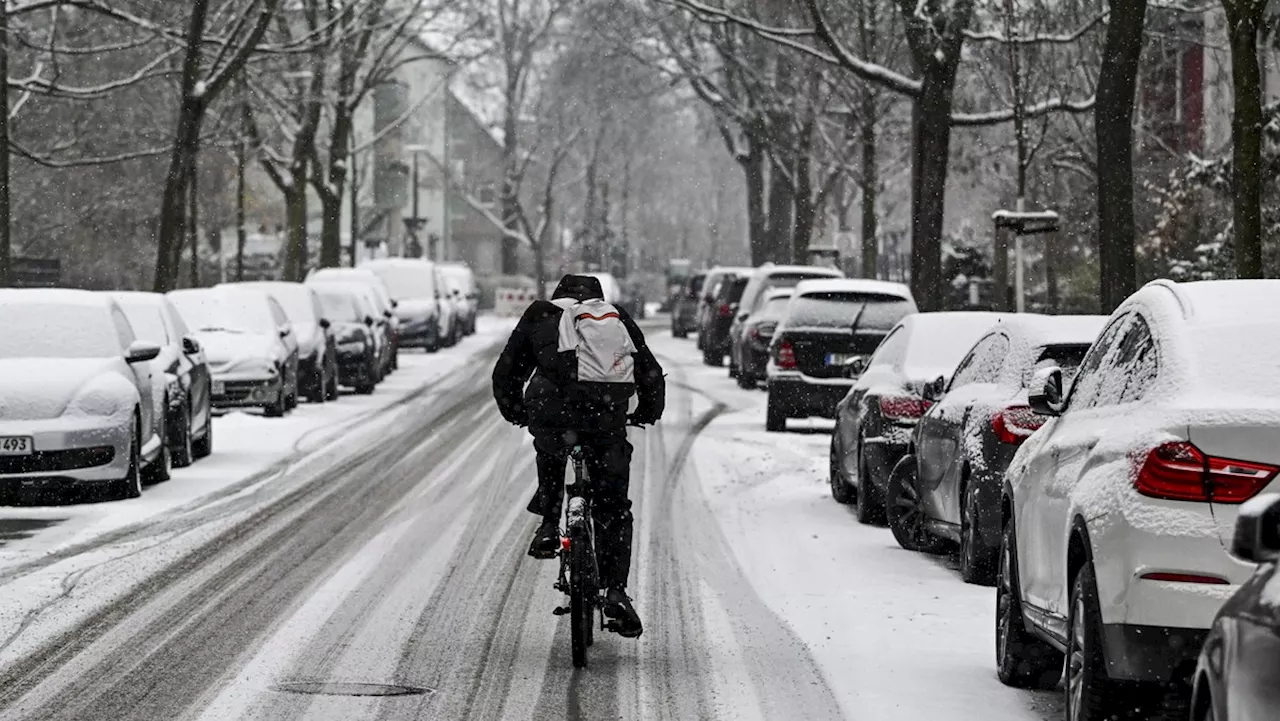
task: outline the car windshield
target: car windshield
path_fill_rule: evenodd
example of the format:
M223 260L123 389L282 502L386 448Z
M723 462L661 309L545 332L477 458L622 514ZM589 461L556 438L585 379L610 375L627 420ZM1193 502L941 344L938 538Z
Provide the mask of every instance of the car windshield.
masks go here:
M912 304L899 296L851 292L823 292L806 294L795 299L791 304L786 320L788 327L849 328L856 319L858 329L886 331L913 310Z
M143 340L162 345L169 343L168 333L162 313L158 306L148 303L141 303L121 301L120 305L134 331L137 338Z
M733 303L738 302L741 298L749 280L748 278L733 278L725 282L722 282L720 288L717 299L722 302Z
M74 358L103 358L123 354L121 342L110 316L104 306L51 303L15 303L0 305L0 359L41 358L69 359Z
M265 297L250 291L243 292L229 290L204 290L180 291L170 294L170 298L188 326L196 331L210 332L215 331L265 333L275 333L276 324Z
M274 298L282 307L290 321L296 323L316 323L315 311L309 289L301 285L284 284L277 286L272 286L261 289Z
M790 296L781 296L767 300L761 308L754 313L752 319L757 321L764 320L780 320L787 308L790 301Z
M317 291L325 317L334 322L362 322L363 315L355 298L351 295L342 291L331 289L318 288Z
M423 262L420 268L398 264L392 265L376 265L369 268L384 282L391 297L396 300L410 300L434 297L436 291L431 267Z

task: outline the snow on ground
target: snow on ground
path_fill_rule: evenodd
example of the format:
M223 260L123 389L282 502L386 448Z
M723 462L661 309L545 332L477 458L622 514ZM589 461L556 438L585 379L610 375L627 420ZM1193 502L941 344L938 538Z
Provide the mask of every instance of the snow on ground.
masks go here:
M994 663L995 590L964 584L950 559L902 551L887 529L859 524L849 508L836 504L830 496L827 475L831 420L791 420L787 434L764 431L765 392L738 390L722 368L705 367L692 340L674 340L665 332L651 334L650 344L664 363L670 379L727 406L695 443L688 470L697 480L747 578L768 607L786 621L809 648L849 719L1025 721L1061 717L1060 692L1034 693L1007 688L997 680ZM694 417L704 409L695 402Z
M214 419L214 453L186 468L175 468L170 481L145 488L139 499L45 507L0 507L0 569L62 549L228 492L257 475L260 482L268 482L285 471L284 460L320 450L346 430L359 425L418 390L467 365L473 356L508 334L515 321L484 316L478 320L477 333L456 346L430 355L414 348L401 351L399 369L382 382L370 396L355 395L345 388L339 401L316 405L304 402L284 418L265 418L256 411L232 411Z

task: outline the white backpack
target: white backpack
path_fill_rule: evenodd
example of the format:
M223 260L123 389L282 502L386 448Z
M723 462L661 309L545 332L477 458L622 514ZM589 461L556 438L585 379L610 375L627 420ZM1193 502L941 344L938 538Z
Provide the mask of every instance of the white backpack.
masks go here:
M584 382L609 383L634 383L634 344L615 307L601 299L592 299L580 302L570 297L551 301L564 310L559 327L559 352L574 351L577 359L577 380Z

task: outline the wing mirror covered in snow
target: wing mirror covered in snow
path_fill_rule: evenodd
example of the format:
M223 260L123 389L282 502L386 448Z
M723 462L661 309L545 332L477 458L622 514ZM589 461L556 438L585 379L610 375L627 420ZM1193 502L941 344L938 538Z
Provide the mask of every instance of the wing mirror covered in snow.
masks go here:
M863 356L855 356L844 363L844 376L851 379L861 376L866 367L866 358Z
M924 385L921 395L924 400L934 403L942 399L945 393L947 380L943 375L938 377Z
M1032 410L1038 414L1048 416L1059 416L1065 409L1065 396L1063 388L1063 375L1061 369L1056 366L1050 366L1037 371L1032 378L1028 402Z
M198 341L191 337L184 337L182 340L182 345L183 353L187 355L194 355L200 353L202 349Z
M1266 494L1252 499L1241 506L1236 522L1232 544L1232 553L1242 559L1250 562L1261 563L1275 560L1280 557L1280 495Z
M160 346L154 343L140 340L136 340L130 344L125 357L128 363L135 363L151 361L160 355L161 350Z

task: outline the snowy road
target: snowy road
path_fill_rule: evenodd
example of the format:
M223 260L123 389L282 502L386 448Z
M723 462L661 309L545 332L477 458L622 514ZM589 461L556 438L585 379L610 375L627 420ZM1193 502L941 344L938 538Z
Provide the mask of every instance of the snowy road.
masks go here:
M0 626L0 719L837 719L1035 720L1060 717L1056 695L1019 693L999 685L992 664L992 591L962 584L945 562L899 551L886 530L863 527L825 494L826 435L820 422L786 435L763 432L763 394L740 391L717 370L700 367L692 342L672 340L652 325L653 343L671 373L667 417L658 429L633 432L636 556L631 589L647 627L639 642L599 636L587 670L574 673L569 663L568 622L552 616L554 566L523 555L534 519L522 510L533 483L533 454L527 435L502 423L491 401L488 382L496 335L456 353L448 374L418 373L421 389L403 388L397 400L300 445L264 472L213 495L117 521L110 513L82 511L75 540L48 537L57 527L0 546L0 610ZM65 509L38 510L32 518L66 517ZM401 696L352 695L397 689Z

